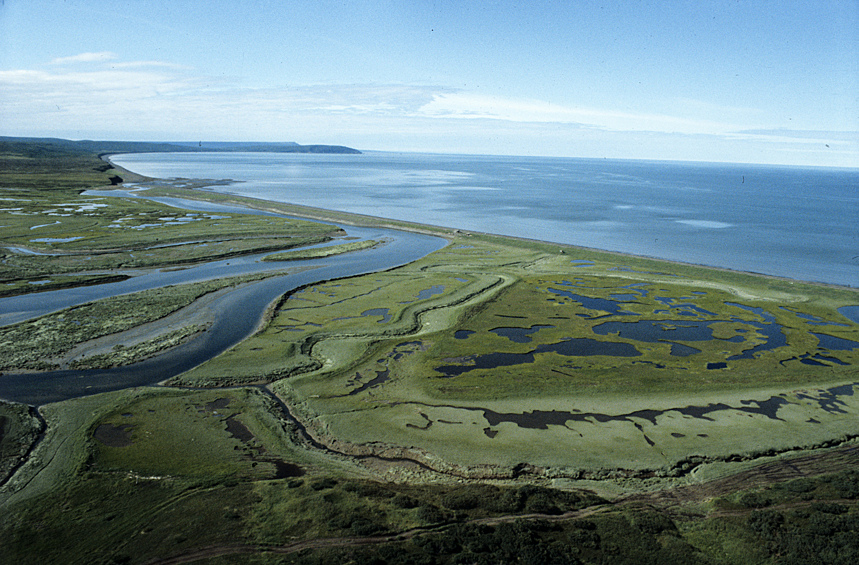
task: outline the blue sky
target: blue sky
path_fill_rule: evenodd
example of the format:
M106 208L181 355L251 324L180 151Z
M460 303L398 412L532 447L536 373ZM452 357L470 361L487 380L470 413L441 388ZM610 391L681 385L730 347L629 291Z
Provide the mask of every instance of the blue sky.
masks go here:
M0 0L0 135L53 136L74 139L288 141L335 144L377 150L774 163L859 167L859 0L806 1L588 2L308 1Z

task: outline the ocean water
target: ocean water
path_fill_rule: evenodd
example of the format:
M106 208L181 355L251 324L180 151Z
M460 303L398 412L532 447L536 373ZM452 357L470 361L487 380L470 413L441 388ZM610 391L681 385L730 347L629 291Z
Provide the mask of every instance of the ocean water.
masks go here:
M318 155L262 153L169 153L117 155L112 161L130 170L152 177L230 179L239 181L213 190L272 200L462 229L508 235L839 285L859 286L859 169L811 168L761 165L369 152L361 155Z

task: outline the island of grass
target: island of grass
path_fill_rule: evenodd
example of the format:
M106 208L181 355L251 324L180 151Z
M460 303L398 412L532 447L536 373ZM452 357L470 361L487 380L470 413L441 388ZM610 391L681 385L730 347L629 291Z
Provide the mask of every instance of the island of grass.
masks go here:
M283 297L254 337L164 385L94 395L33 407L0 403L0 507L0 561L17 562L441 563L496 562L848 563L859 551L857 375L859 328L852 309L859 301L854 290L485 235L461 233L243 199L161 182L149 192L243 204L321 219L375 222L442 234L451 241L445 249L397 269L305 286ZM3 183L0 223L17 227L4 235L6 280L20 294L52 284L94 284L104 275L209 260L245 241L240 254L303 237L331 237L331 229L272 218L201 218L163 227L171 248L206 241L199 254L140 253L154 244L143 230L106 239L102 235L118 217L168 223L187 214L146 201L83 196L79 193L123 172L104 168L92 153L42 145L28 152L7 147ZM123 364L124 354L150 355L199 330L188 321L176 335L160 327L161 341L139 338L136 354L109 347L111 337L135 331L244 281L225 281L151 292L142 310L131 298L89 304L71 324L81 331L51 330L93 353L92 364ZM45 337L50 317L18 325L2 345L12 351ZM7 364L6 371L56 359L45 344Z
M275 253L265 256L262 260L269 261L288 261L323 258L341 254L370 249L380 244L380 242L372 240L359 241L314 248Z

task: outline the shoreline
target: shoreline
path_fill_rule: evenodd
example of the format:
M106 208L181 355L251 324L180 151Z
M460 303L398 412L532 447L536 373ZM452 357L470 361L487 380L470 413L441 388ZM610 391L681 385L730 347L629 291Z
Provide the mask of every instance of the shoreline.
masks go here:
M189 192L196 195L215 194L231 203L243 205L259 210L286 214L319 221L339 222L357 226L375 226L449 238L455 236L477 236L543 246L556 246L562 254L566 249L605 254L639 260L652 261L685 267L699 268L724 273L763 278L790 283L806 284L841 290L853 291L859 293L859 287L819 281L812 281L752 271L748 271L699 263L694 263L651 256L550 241L471 230L467 230L387 218L302 205L198 188L188 188L174 187L172 190ZM127 181L123 178L123 185L127 182L159 182L173 183L176 179L161 179L145 177L116 164L110 159L111 155L101 157L111 164L116 170L139 179ZM214 202L219 199L203 198L197 200ZM294 211L280 210L279 207L286 207ZM231 180L231 184L239 181Z

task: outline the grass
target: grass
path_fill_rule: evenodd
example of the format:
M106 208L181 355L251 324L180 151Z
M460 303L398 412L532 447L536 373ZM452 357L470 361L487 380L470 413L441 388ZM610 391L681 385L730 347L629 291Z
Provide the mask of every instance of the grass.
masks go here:
M431 486L386 484L362 478L328 456L307 451L292 443L289 424L277 419L269 397L256 389L189 391L152 388L105 394L44 407L52 432L6 494L0 527L4 541L0 555L15 562L78 562L116 559L124 554L136 563L210 544L286 545L298 540L395 532L454 521L544 510L555 512L572 511L604 502L594 496L530 487L496 487L487 485ZM274 479L273 459L285 460L302 469L301 478ZM241 422L245 434L240 438L230 431L230 420ZM121 431L122 442L99 433L106 427Z
M542 563L551 558L567 561L600 562L779 563L789 555L809 563L847 563L856 549L858 478L855 469L748 488L706 499L658 499L609 503L588 493L525 485L391 483L365 479L322 454L306 451L293 443L287 427L273 417L269 397L254 389L187 391L151 388L103 395L45 406L49 423L58 429L37 452L44 469L35 475L37 486L43 473L65 477L52 487L6 502L0 522L0 560L19 563L145 562L217 547L228 563L272 563L266 549L289 548L302 541L314 540L315 548L276 557L297 563L352 562L503 562L515 559ZM271 466L253 463L260 455L285 458L305 469L302 478L273 479ZM110 448L95 437L101 426L124 427L131 442ZM253 437L238 440L227 429L228 418L238 418ZM347 544L349 539L390 536L368 546Z

